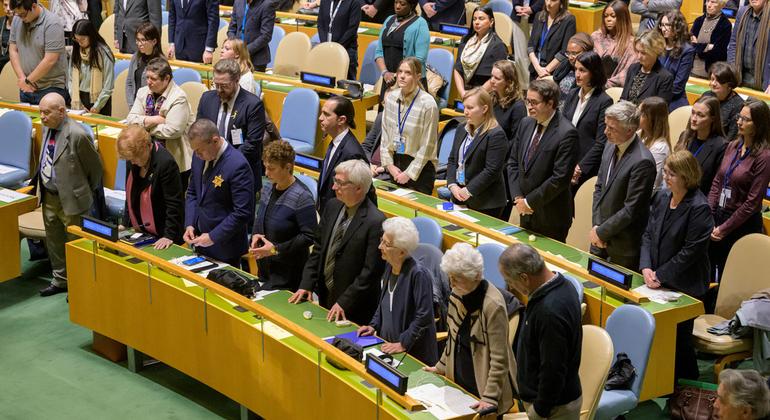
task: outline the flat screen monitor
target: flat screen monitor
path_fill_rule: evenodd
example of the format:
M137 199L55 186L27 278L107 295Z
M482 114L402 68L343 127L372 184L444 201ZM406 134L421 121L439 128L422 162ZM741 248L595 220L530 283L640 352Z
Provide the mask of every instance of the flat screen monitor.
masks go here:
M470 30L467 26L444 23L439 24L439 30L441 33L463 37L468 34Z
M320 172L320 170L323 166L323 159L318 158L313 156L297 153L295 156L295 165L299 167L318 172Z
M632 275L619 270L605 262L601 262L593 258L589 258L588 267L588 272L612 284L627 290L631 288Z
M104 221L88 216L83 216L81 220L81 228L87 232L111 241L118 241L118 229L116 225Z
M385 361L371 354L368 354L365 361L366 371L397 392L401 395L404 395L407 389L408 378L407 376L391 366Z
M304 83L317 85L332 88L336 87L336 82L334 77L312 73L306 72L300 72L301 80Z

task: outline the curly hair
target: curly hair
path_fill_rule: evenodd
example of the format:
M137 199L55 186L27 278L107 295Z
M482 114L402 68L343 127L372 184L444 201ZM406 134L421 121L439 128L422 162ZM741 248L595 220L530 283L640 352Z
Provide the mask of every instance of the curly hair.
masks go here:
M278 140L269 143L264 147L263 154L263 161L273 163L282 166L289 165L289 164L293 165L295 157L295 151L289 142L284 140Z

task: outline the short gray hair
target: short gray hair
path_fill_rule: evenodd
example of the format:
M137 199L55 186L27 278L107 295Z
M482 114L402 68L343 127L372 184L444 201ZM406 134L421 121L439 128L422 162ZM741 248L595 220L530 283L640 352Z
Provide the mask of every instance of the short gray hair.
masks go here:
M753 418L765 418L770 412L770 391L764 378L756 370L745 370L725 369L719 375L719 383L723 385L727 395L730 405L749 408L752 410Z
M240 77L241 73L240 65L236 60L232 59L222 59L215 64L213 69L215 73L226 74L230 75L232 81L233 80L238 81Z
M460 277L467 280L480 280L483 274L484 265L481 253L469 244L462 242L458 242L450 249L445 252L440 265L442 270L449 276L453 276Z
M623 100L608 107L605 112L605 117L613 119L619 122L624 127L636 131L639 126L639 121L640 115L635 105L631 102Z
M534 275L540 273L545 267L545 263L541 255L532 247L525 244L517 243L509 246L501 255L499 259L499 266L506 278L515 278L522 274Z
M371 170L369 166L365 161L359 159L357 160L350 160L342 162L335 167L335 173L345 173L352 184L358 186L366 193L370 188L372 183Z
M418 246L419 242L419 234L415 225L411 220L403 217L394 217L385 220L382 225L384 234L389 234L392 238L394 247L404 250L407 254L411 254Z

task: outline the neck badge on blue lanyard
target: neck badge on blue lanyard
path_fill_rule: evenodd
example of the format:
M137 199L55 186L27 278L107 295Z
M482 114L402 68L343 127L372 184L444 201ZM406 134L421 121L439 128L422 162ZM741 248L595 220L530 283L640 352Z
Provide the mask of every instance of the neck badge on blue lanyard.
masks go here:
M413 98L402 119L401 114L401 100L398 101L398 122L397 120L399 136L396 140L395 144L396 154L405 154L405 139L403 133L407 119L414 103L420 92L422 88L418 88L417 92Z
M248 0L247 0L245 6L241 29L241 40L245 42L245 37L246 25L247 17L249 10L249 4Z
M459 163L457 172L456 177L458 183L464 186L466 183L464 166L467 155L467 151L473 140L473 138L470 133L467 133L466 136L461 144L460 149Z
M731 177L734 171L751 152L751 148L747 148L746 152L741 157L741 150L744 144L742 140L736 150L723 178L722 188L719 200L719 205L722 209L726 207L727 201L731 199L731 187L729 186Z

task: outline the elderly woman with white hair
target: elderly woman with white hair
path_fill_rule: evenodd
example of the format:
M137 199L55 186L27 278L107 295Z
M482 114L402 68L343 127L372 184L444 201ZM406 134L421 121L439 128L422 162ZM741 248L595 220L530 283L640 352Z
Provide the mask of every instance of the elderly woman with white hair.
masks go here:
M438 363L433 367L426 367L425 370L444 375L480 399L478 403L471 407L481 413L494 413L501 415L509 410L513 404L513 395L515 371L515 361L508 339L508 319L504 298L498 289L482 278L483 270L483 258L477 250L467 243L457 243L443 256L441 268L448 275L452 289L448 313L448 341Z
M428 365L434 365L438 358L437 352L436 331L434 323L431 272L410 256L417 247L419 242L418 232L412 220L401 217L395 217L383 221L383 235L379 245L379 249L386 264L383 276L379 304L370 325L359 327L358 335L371 335L376 333L387 342L382 345L382 351L389 354L406 352Z
M746 420L763 419L770 415L770 391L765 380L756 370L742 370L724 369L719 376L719 385L717 393L717 400L713 408L720 420Z

